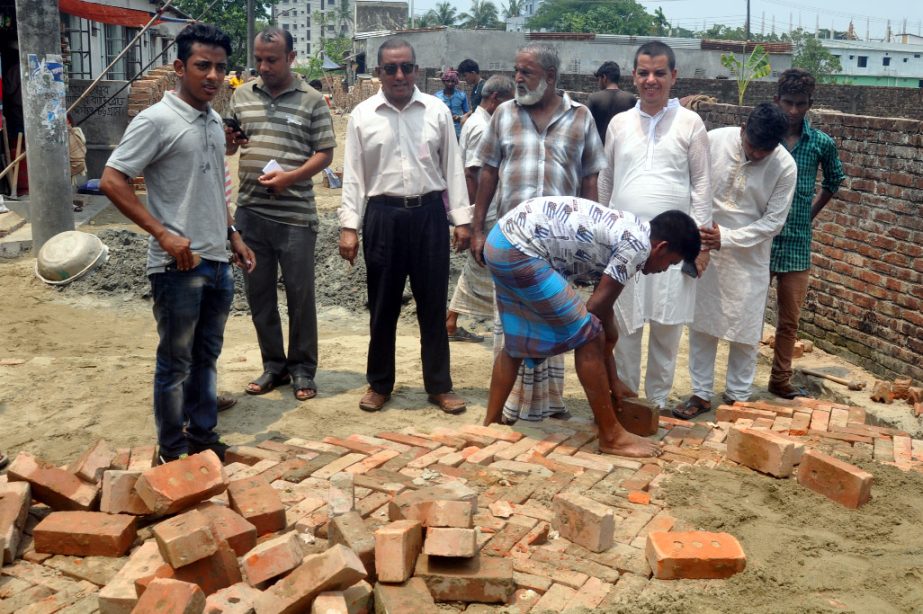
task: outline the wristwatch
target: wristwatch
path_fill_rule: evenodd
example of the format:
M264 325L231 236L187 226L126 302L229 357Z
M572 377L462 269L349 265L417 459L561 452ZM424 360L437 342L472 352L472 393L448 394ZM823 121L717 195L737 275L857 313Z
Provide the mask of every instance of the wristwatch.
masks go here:
M232 224L227 227L227 239L229 240L231 239L233 234L235 233L239 233L240 232L236 226Z

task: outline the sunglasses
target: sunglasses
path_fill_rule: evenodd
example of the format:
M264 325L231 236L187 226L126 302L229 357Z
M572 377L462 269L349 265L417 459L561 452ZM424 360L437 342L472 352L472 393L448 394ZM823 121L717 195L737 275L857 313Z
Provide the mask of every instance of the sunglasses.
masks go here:
M411 73L415 70L416 66L414 63L406 62L396 64L382 64L380 67L387 75L392 76L396 74L399 68L406 75Z

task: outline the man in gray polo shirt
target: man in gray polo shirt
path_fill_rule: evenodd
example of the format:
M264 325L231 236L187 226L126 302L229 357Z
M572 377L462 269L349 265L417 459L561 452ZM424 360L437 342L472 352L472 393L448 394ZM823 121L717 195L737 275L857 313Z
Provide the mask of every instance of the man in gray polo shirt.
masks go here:
M228 141L219 115L208 105L223 84L231 48L229 37L214 26L199 23L186 27L176 38L178 59L173 62L178 79L175 92L166 92L162 101L141 112L128 127L102 174L101 189L121 212L151 235L147 264L159 337L154 384L154 409L161 463L211 448L223 459L225 448L214 431L217 422L216 363L222 347L224 329L233 296L233 281L226 244L229 239L236 264L251 272L256 259L231 222L224 200L224 152ZM148 191L147 209L137 198L129 181L143 173Z
M231 100L230 114L239 121L247 140L241 143L239 196L235 222L256 254L259 265L245 281L245 288L262 355L263 374L248 384L247 394L262 395L291 380L296 399L302 401L315 397L317 388L314 379L318 361L317 325L315 299L314 257L318 225L312 178L332 162L335 141L329 109L323 96L290 71L295 57L292 34L277 27L268 27L255 38L254 54L260 77L237 88ZM276 286L280 267L285 288L289 323L289 348L286 356ZM271 159L279 165L275 170L266 168ZM228 149L229 155L236 152L236 145Z

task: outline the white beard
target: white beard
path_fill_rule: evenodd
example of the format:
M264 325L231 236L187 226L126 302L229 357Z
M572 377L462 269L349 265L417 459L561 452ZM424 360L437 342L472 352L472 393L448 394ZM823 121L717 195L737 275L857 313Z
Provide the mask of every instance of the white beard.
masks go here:
M515 98L516 102L523 106L531 106L536 104L543 98L548 86L546 81L541 80L538 85L534 90L530 90L526 87L522 85L522 89L526 89L526 93L521 93L520 87L516 88Z

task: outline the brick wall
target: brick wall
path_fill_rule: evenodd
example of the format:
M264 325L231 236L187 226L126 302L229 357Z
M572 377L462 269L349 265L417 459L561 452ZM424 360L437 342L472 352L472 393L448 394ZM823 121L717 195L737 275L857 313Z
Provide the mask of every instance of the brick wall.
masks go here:
M859 116L828 112L811 112L812 125L830 134L836 141L847 178L834 198L815 220L811 282L802 315L799 335L814 340L821 349L840 355L872 372L889 377L900 374L923 381L923 192L923 121ZM719 104L701 106L698 111L709 128L740 124L750 108ZM766 319L775 321L775 296L771 289Z

